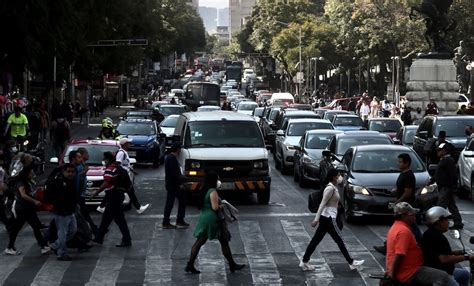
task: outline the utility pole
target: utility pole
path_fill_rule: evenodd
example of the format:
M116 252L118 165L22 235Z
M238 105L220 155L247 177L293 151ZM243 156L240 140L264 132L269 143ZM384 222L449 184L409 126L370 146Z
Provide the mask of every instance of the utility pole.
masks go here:
M299 29L299 70L301 76L303 68L302 63L302 35L301 26ZM301 99L302 94L301 91L301 79L298 83L298 97L300 101Z

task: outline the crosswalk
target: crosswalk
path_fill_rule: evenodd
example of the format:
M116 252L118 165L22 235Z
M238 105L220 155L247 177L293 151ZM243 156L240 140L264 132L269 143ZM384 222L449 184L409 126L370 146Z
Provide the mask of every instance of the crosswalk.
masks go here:
M89 285L217 285L378 285L378 281L369 278L369 273L382 273L384 266L384 257L372 251L372 245L381 243L389 226L370 226L352 225L343 227L343 237L350 252L355 258L366 260L365 264L352 272L334 242L327 236L314 253L310 262L317 267L313 272L304 272L299 269L298 264L313 234L313 229L309 226L307 217L293 217L270 217L250 219L245 218L231 225L232 240L230 244L236 261L247 265L242 271L231 273L221 251L218 241L208 241L202 249L195 266L202 271L200 275L185 274L184 270L193 242L192 229L162 230L160 221L148 218L136 219L128 223L133 237L133 246L128 249L115 248L115 244L121 240L121 234L114 225L107 236L103 246L94 246L89 252L77 254L72 251L73 261L69 262L57 261L54 255L40 256L31 230L27 226L20 234L16 248L23 250L23 255L13 257L0 254L0 285ZM6 243L7 234L1 229L0 240ZM454 240L454 245L460 244Z

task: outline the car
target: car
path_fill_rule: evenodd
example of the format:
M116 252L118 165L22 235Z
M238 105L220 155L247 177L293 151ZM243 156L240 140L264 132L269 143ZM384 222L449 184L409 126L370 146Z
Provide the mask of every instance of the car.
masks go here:
M148 119L157 120L159 117L159 113L153 110L130 110L132 111L128 111L120 118L123 119Z
M343 133L343 131L337 130L331 130L308 130L301 138L298 145L295 146L294 160L294 181L299 183L300 187L306 187L310 184L314 186L320 181L320 176L319 163L322 158L322 153L327 147L330 141L334 135Z
M325 112L324 113L322 118L327 120L331 122L332 122L335 116L339 114L350 114L349 112L342 110L328 110ZM320 113L318 112L317 112L318 114Z
M263 114L262 119L259 123L260 123L260 128L263 135L266 143L269 144L269 142L274 142L274 141L276 134L277 128L275 122L276 124L276 119L280 111L280 108L276 107L266 107ZM273 152L273 148L271 151Z
M261 106L262 106L268 102L271 98L272 97L272 93L270 92L259 92L256 97L256 102Z
M151 106L151 107L153 110L158 109L163 105L169 105L169 102L167 101L162 100L160 101L154 101Z
M222 109L218 106L208 105L204 105L206 106L201 106L197 108L198 113L199 112L208 111L217 111Z
M162 105L161 105L155 109L158 113L157 120L157 122L160 122L165 118L170 115L174 114L178 114L178 115L183 113L186 112L186 107L182 105L174 104L164 104Z
M130 157L135 157L139 163L153 163L153 167L158 167L164 160L166 148L166 141L165 143L166 134L162 133L161 130L154 121L143 119L132 119L119 122L117 130L121 136L124 136L132 140L132 144L128 151Z
M260 123L261 120L265 110L265 107L259 107L255 108L252 114L252 115L255 119L257 123Z
M458 103L458 109L462 109L460 108L464 105L467 109L469 106L470 102L469 98L465 95L464 94L460 94L457 101Z
M323 109L334 110L338 108L338 106L341 106L342 110L348 110L349 108L349 104L351 101L352 100L358 101L362 98L360 97L351 97L347 98L343 98L335 99L329 104L323 107L320 107Z
M320 117L324 119L325 114L328 110L327 109L317 108L313 110L316 114L320 115Z
M282 174L286 174L293 167L295 147L298 145L301 138L307 130L334 129L331 123L325 120L309 118L292 118L288 120L288 124L284 125L283 129L278 130L276 134L274 158L276 168L281 170Z
M305 110L309 111L313 110L312 106L309 104L300 104L294 103L289 105L289 108L293 108L299 110Z
M166 148L169 148L173 142L173 136L175 128L177 123L177 119L179 118L179 115L172 114L174 115L170 115L163 120L159 125L159 129L160 127L162 134L163 132L166 136Z
M169 93L168 92L168 96L172 97L176 97L181 100L185 97L185 91L182 89L171 89Z
M393 209L389 208L389 203L393 203L396 199L396 194L391 191L394 187L400 174L398 163L398 156L403 153L409 154L412 161L411 168L416 178L416 183L415 196L416 200L415 205L424 212L437 203L437 193L435 185L428 187L430 176L422 160L411 148L404 146L383 144L381 145L355 146L349 148L345 153L342 159L343 181L341 201L345 209L344 213L346 220L350 222L355 218L369 215L374 216L393 217Z
M351 114L337 114L333 117L332 124L333 124L335 129L337 130L346 131L352 131L359 130L363 129L363 125L364 125L362 120L359 116Z
M222 87L221 85L220 92L220 97L222 98L227 96L227 90L234 88L232 86L224 85Z
M249 79L251 79L256 77L256 74L255 74L253 69L245 69L243 74L243 78L246 82L251 80Z
M200 189L204 181L205 174L210 171L218 172L222 184L219 191L221 194L232 193L244 195L251 193L256 193L259 204L268 204L270 197L271 178L268 162L268 153L262 135L256 122L251 116L235 112L221 111L214 112L191 112L180 115L175 131L175 141L183 146L178 159L184 170L184 188L188 196L192 199L193 195Z
M231 80L233 79L229 80L226 82L226 85L230 86L234 89L237 89L238 88L238 84L236 80Z
M69 162L69 153L83 147L88 151L89 157L87 162L88 170L86 174L86 181L85 200L87 205L99 205L105 195L105 191L96 196L91 196L95 191L99 189L103 182L103 176L105 172L105 167L103 164L103 156L104 152L111 152L115 154L120 148L118 141L112 140L72 140L67 145L63 153L60 158L54 157L50 159L50 163L57 164L61 166ZM129 205L130 200L127 194L123 205ZM131 156L130 161L132 165L136 163L136 159Z
M242 101L241 103L240 101L236 108L236 111L245 114L252 115L254 111L258 106L259 105L255 102L249 101Z
M364 145L385 144L389 145L394 144L392 140L388 135L384 134L374 131L349 131L341 134L336 134L331 140L327 148L328 150L340 160L344 154L350 147L355 146Z
M461 152L457 163L458 167L459 191L458 189L459 194L463 195L470 198L472 200L474 200L474 140L471 138L469 138L465 148Z
M465 128L468 126L474 126L474 116L434 116L430 115L424 117L420 124L414 137L413 148L422 159L427 163L429 157L425 150L425 146L431 146L433 142L435 142L440 131L446 131L446 141L450 143L454 146L453 158L457 160L466 143L466 137Z
M368 130L377 131L382 133L386 133L388 135L393 139L395 137L402 126L402 122L398 119L396 118L370 118L368 121Z
M419 126L415 125L408 125L406 126L402 126L395 137L393 138L392 138L395 144L403 145L406 146L411 147L413 146L414 136Z
M269 101L269 104L275 106L283 106L292 104L295 102L294 97L291 93L290 93L284 92L286 93L273 93L272 96Z

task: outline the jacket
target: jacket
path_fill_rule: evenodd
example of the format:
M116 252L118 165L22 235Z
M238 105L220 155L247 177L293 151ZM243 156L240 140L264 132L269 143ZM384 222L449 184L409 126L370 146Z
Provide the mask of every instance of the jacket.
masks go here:
M65 179L62 173L54 178L54 181L47 188L53 188L53 190L49 190L51 197L51 202L54 207L54 212L56 215L65 216L71 215L75 212L76 208L77 200L77 192L75 186L74 180Z
M444 187L453 187L457 185L456 163L454 159L453 159L451 155L446 155L440 159L434 178L439 188Z
M182 185L184 181L184 180L179 162L176 156L172 154L170 154L166 156L165 161L165 185L167 190L170 191L170 190L174 191L179 190L181 184Z

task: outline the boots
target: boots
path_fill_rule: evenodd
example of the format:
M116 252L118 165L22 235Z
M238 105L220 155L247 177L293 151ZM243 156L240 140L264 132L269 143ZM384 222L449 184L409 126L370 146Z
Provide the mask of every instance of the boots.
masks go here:
M233 273L237 270L239 270L245 267L245 264L238 264L234 262L234 263L229 265L231 273Z
M197 274L201 273L200 271L196 269L192 263L188 262L185 268L185 272L186 272L190 273L189 272L193 274Z

